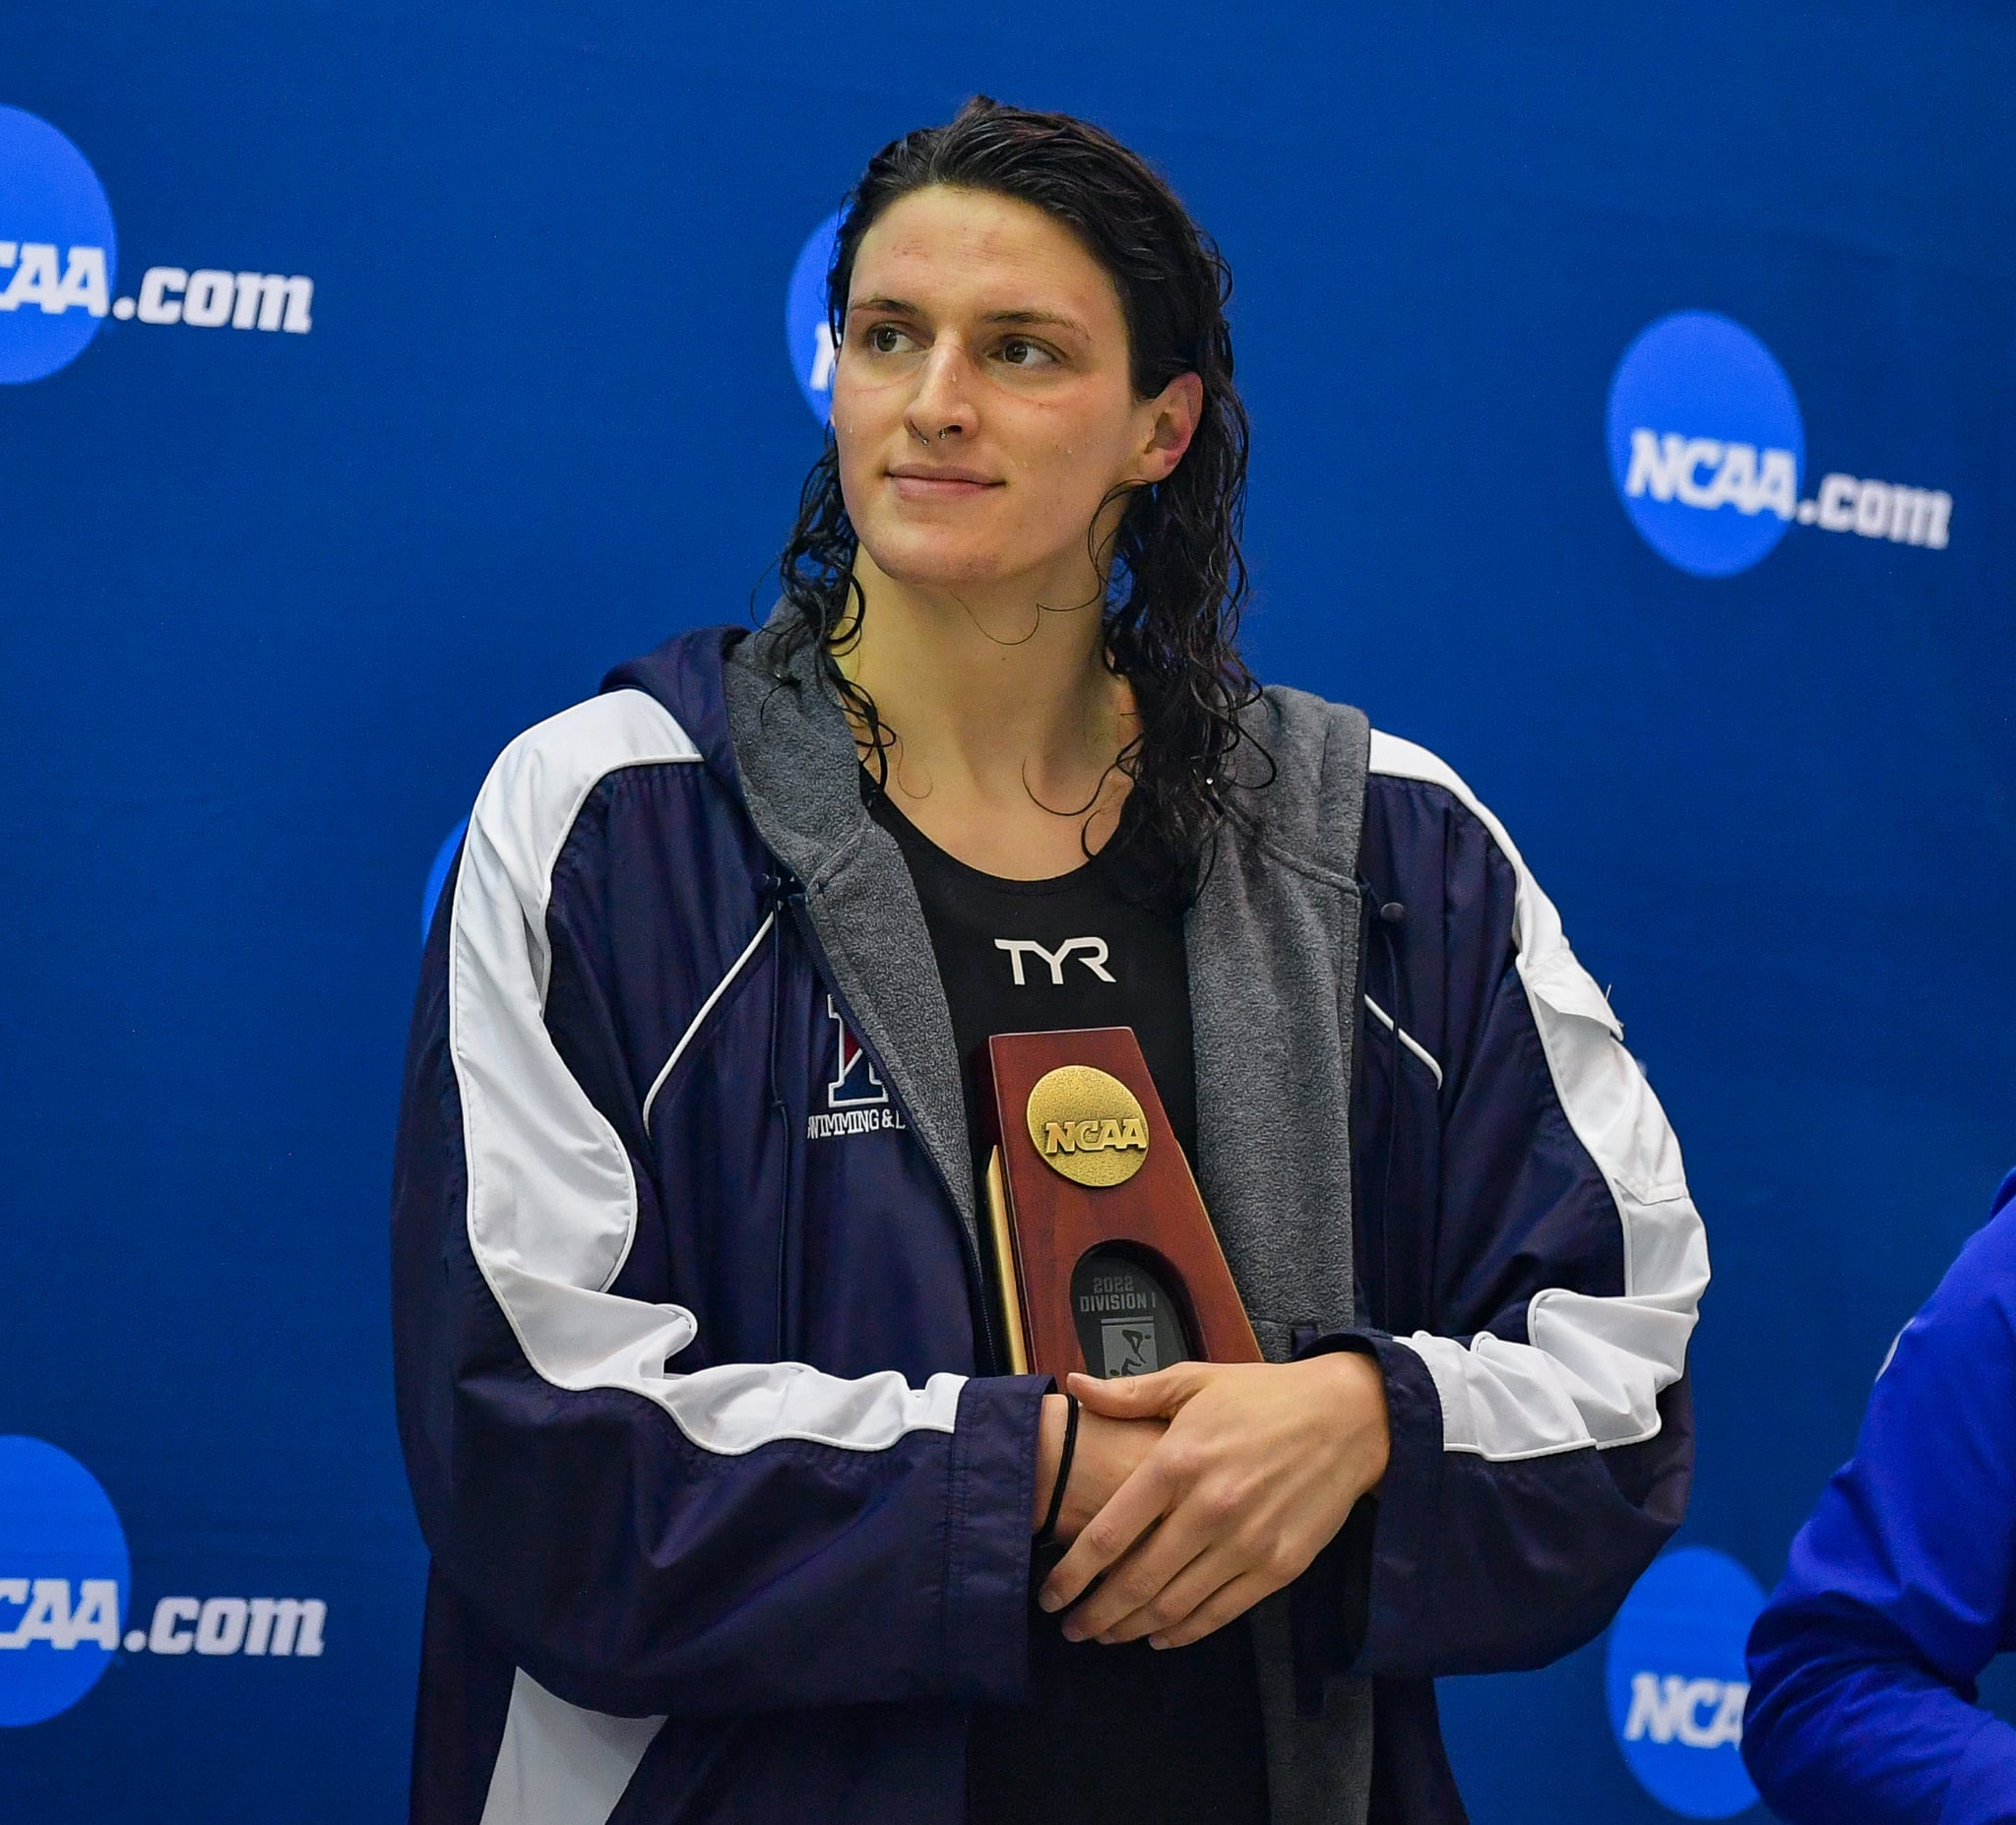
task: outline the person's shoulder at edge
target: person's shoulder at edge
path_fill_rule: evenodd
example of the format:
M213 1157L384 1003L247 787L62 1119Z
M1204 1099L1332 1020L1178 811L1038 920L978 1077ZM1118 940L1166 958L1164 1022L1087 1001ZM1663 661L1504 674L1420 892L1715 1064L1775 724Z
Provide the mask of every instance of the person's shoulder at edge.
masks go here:
M1932 1293L1892 1344L1880 1374L1889 1375L1909 1344L1921 1340L1936 1343L1942 1333L1958 1328L1976 1345L2004 1340L2010 1353L2016 1355L2016 1169L2003 1180L1991 1204L1988 1221L1969 1236ZM1999 1328L1983 1333L1979 1325L2000 1318Z
M1854 1454L1832 1479L1790 1546L1786 1574L1754 1625L1747 1653L1752 1681L1742 1745L1743 1758L1767 1802L1787 1820L1831 1822L1853 1794L1858 1815L1872 1820L1934 1817L1960 1825L2005 1821L2016 1762L2016 1735L1974 1703L1973 1678L2004 1644L2011 1594L2011 1492L2016 1489L2016 1427L2009 1418L2016 1378L2016 1171L1998 1190L1987 1222L1967 1240L1934 1291L1895 1340L1871 1393Z

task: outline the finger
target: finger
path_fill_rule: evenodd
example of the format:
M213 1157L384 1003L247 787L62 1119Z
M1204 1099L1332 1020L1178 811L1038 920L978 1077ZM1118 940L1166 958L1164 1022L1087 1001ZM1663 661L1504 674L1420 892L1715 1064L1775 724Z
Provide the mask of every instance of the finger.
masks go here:
M1185 1363L1143 1376L1100 1379L1076 1371L1067 1378L1068 1391L1092 1411L1115 1418L1172 1416L1196 1391L1201 1382L1194 1365Z
M1040 1606L1049 1612L1061 1609L1077 1600L1096 1578L1107 1570L1159 1521L1170 1503L1172 1488L1167 1472L1151 1451L1079 1533L1071 1546L1046 1579L1039 1596Z
M1166 1649L1190 1645L1221 1628L1284 1586L1270 1573L1252 1569L1223 1585L1180 1622L1148 1637L1153 1648Z
M1114 1565L1100 1584L1065 1617L1064 1630L1067 1640L1105 1639L1118 1624L1154 1605L1172 1583L1203 1553L1209 1552L1214 1543L1208 1535L1173 1516L1166 1520ZM1229 1566L1213 1581L1213 1589L1233 1574ZM1175 1615L1185 1615L1194 1605L1185 1605ZM1151 1631L1145 1625L1134 1633L1144 1635Z
M1105 1646L1164 1634L1186 1621L1194 1611L1246 1569L1244 1559L1213 1541L1164 1582L1161 1588L1137 1607L1100 1630L1096 1638ZM1071 1619L1076 1622L1119 1581L1127 1576L1131 1554Z

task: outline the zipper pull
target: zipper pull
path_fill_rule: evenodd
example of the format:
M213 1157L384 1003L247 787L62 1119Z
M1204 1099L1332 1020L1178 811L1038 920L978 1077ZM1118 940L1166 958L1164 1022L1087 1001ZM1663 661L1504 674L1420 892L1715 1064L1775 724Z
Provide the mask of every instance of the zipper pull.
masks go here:
M761 903L766 912L780 912L792 903L802 903L805 897L803 883L788 869L778 863L774 863L763 875L760 885Z

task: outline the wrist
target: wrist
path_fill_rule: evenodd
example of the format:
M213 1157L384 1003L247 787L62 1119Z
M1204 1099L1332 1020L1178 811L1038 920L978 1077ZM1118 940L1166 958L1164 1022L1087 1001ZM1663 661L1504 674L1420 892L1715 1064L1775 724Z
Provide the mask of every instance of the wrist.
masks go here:
M1377 1358L1361 1352L1338 1350L1307 1357L1295 1364L1321 1386L1324 1404L1354 1435L1364 1460L1365 1485L1368 1493L1384 1476L1390 1455L1390 1424L1383 1373Z
M1050 1497L1035 1536L1037 1546L1046 1546L1054 1540L1072 1479L1075 1450L1079 1432L1081 1410L1077 1398L1067 1395L1064 1427L1052 1482Z
M1038 1533L1049 1511L1054 1495L1068 1416L1069 1403L1065 1396L1053 1393L1043 1396L1037 1434L1036 1461L1032 1491L1031 1533Z

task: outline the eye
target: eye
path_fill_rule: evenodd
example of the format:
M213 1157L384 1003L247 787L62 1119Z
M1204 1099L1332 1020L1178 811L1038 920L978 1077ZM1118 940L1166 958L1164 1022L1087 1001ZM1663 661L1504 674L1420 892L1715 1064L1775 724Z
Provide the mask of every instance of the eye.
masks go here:
M1040 344L1022 338L1013 338L1001 344L1000 358L1009 365L1024 368L1032 368L1054 364L1057 358L1054 352Z
M869 351L878 354L893 354L903 352L912 340L904 330L895 324L883 323L871 326L863 339Z

